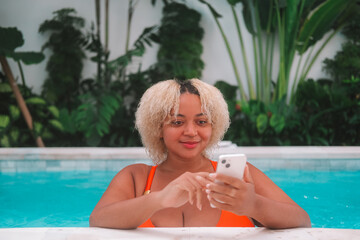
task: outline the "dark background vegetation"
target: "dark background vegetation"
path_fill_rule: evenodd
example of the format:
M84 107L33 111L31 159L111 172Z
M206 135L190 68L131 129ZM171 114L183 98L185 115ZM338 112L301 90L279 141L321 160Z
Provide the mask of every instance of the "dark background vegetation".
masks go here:
M34 138L40 136L48 147L80 146L115 147L141 146L140 138L134 127L134 114L140 98L148 87L161 80L173 78L181 79L200 78L204 63L201 59L203 30L200 25L201 15L196 10L188 8L185 3L165 1L162 19L160 25L146 28L132 46L128 46L125 54L109 61L109 52L105 43L101 42L97 28L85 29L85 19L78 15L74 9L61 9L53 13L53 18L45 21L39 27L39 34L47 33L48 39L41 50L51 50L51 56L46 59L48 76L44 82L41 95L33 93L24 80L18 85L31 114L34 125L33 130L28 129L4 72L0 70L0 147L36 147ZM345 23L342 32L347 40L333 59L324 59L323 70L327 72L331 78L327 79L307 79L299 83L292 101L287 101L286 96L270 103L259 100L239 101L239 86L233 86L222 80L215 84L223 93L228 104L231 117L231 127L224 138L242 146L287 146L310 145L333 146L352 146L360 144L360 14L356 14ZM158 43L159 47L156 63L145 70L140 68L134 72L127 71L127 67L135 58L143 55L146 48ZM83 62L85 58L89 58L97 64L97 74L92 78L82 79ZM0 54L17 59L1 45ZM8 29L1 28L0 34L5 34Z

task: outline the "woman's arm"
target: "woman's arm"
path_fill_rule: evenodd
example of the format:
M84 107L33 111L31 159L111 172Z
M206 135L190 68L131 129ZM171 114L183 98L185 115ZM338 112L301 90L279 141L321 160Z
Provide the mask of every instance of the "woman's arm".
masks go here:
M129 166L116 175L91 214L89 222L91 227L101 227L127 229L136 228L152 216L156 212L164 208L179 207L188 202L195 204L201 210L202 186L194 179L198 175L206 177L209 173L185 173L171 182L164 188L161 191L153 192L147 195L142 195L147 176L147 173L137 174L145 176L143 179L134 177L134 166ZM142 187L135 181L140 181L144 182ZM136 188L141 188L141 192L135 193Z
M251 164L248 164L242 181L238 179L219 174L212 174L212 178L226 183L225 186L213 183L207 185L209 202L221 209L233 212L238 215L245 215L254 219L257 225L272 228L312 227L308 214L262 172Z
M140 170L143 174L143 185L145 185L146 179L148 173L142 165L132 165L125 168L116 175L111 182L91 214L89 221L91 227L121 228L124 229L135 228L144 222L155 212L161 208L159 201L156 194L152 194L136 197L140 193L136 193L136 186L142 185L135 182L135 172Z

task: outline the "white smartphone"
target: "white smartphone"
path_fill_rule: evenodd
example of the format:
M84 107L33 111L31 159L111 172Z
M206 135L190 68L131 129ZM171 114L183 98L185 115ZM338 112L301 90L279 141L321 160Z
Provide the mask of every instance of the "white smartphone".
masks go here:
M217 165L217 169L216 172L219 173L233 177L235 177L241 179L243 178L245 166L246 166L247 158L245 154L227 154L225 155L220 155L219 158Z
M241 179L243 178L245 168L247 160L247 158L245 154L227 154L225 155L220 155L219 158L217 165L216 173L219 173L233 177ZM222 182L215 180L215 182L222 184ZM215 208L215 206L211 204L211 207Z

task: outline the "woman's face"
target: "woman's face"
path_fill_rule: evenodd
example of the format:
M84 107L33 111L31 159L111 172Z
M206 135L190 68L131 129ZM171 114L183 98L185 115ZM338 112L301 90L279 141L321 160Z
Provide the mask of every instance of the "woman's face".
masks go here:
M201 154L208 145L212 132L212 126L206 114L202 112L200 99L198 95L187 93L183 93L180 97L178 114L175 116L173 112L171 114L165 121L162 128L162 133L161 135L168 150L168 158L173 157L187 159L195 158L201 156Z

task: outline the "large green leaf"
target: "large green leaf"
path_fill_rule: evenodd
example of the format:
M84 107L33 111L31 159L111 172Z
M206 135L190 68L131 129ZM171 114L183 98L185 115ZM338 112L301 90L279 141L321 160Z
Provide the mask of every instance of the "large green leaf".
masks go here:
M279 133L284 129L285 125L285 118L282 116L278 114L273 114L270 119L270 126L274 129L276 133Z
M16 48L21 46L24 44L24 40L21 32L16 28L12 27L6 28L0 27L0 55L6 55L6 53L8 53L13 52Z
M242 9L244 22L247 29L252 35L255 35L256 33L256 27L254 21L254 8L253 1L249 0L241 0L241 2L243 6L243 11Z
M49 106L48 109L52 114L55 118L59 118L60 114L60 113L57 107L55 106Z
M266 114L259 114L256 119L256 124L258 132L258 133L262 134L266 130L268 123L268 118Z
M308 17L305 21L300 31L299 36L297 42L297 49L301 55L311 46L319 40L329 31L333 28L338 18L344 13L349 13L346 9L353 7L356 0L328 0L316 8Z
M9 139L10 138L6 135L4 135L0 140L0 145L3 147L11 147Z
M275 0L258 0L256 8L258 9L260 21L261 28L264 30L268 30L271 32L273 31L276 24L275 22L276 18L275 5L274 1L277 1Z
M31 64L35 64L39 63L44 60L45 57L43 53L39 52L16 52L9 54L8 57L12 57L15 61L21 61L28 65Z
M297 26L299 22L301 13L299 11L301 1L299 0L288 0L288 3L286 8L285 9L285 53L289 53L292 48L293 50L292 46L295 42L298 26Z
M61 131L64 131L64 127L58 120L52 119L50 121L49 119L49 124L53 126L55 128Z
M238 88L235 86L231 85L228 83L224 81L220 80L215 83L215 87L219 89L223 95L226 100L235 100L236 98L236 93Z
M7 83L0 83L0 93L8 93L12 92L11 86Z
M20 114L20 110L18 106L14 105L10 105L9 108L9 110L12 120L17 120L19 118Z
M200 2L206 4L210 10L212 14L215 18L220 18L222 17L209 3L203 0L199 0Z
M10 121L10 120L9 116L5 115L0 115L0 128L5 128L9 125Z
M39 97L32 97L27 99L24 101L28 104L46 105L44 104L46 104L46 101L43 99Z

